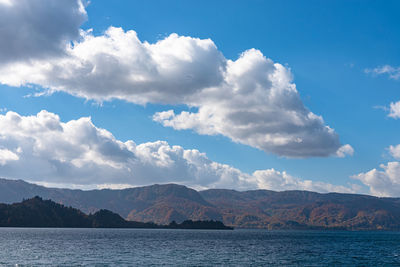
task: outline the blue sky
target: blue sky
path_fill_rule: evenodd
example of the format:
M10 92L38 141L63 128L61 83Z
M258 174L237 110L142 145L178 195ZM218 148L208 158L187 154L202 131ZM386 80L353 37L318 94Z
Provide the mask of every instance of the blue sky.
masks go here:
M140 41L152 44L165 39L173 33L192 38L211 39L225 59L236 61L245 50L256 48L266 57L290 70L302 103L310 112L323 117L324 125L329 125L337 134L341 145L349 144L355 151L342 157L336 157L330 150L320 157L306 154L294 158L270 146L249 144L248 139L232 140L239 137L222 132L212 135L201 133L196 128L180 130L178 126L169 127L153 119L154 114L173 109L176 115L182 111L197 112L200 105L193 107L193 100L162 103L156 100L141 104L134 100L110 98L100 101L87 95L78 95L68 82L62 90L55 89L55 82L40 82L35 78L16 84L8 79L10 72L0 76L0 106L3 115L12 110L21 116L34 116L42 110L57 114L63 123L88 116L96 127L105 129L114 135L115 139L124 142L132 140L137 144L162 140L187 150L196 149L205 154L209 160L231 166L249 175L258 170L275 170L281 177L283 172L298 181L287 188L288 180L283 181L281 186L271 186L267 180L253 187L281 190L290 189L305 189L324 191L343 191L400 196L400 189L396 189L400 183L400 167L393 166L395 171L389 173L379 168L380 164L397 163L396 147L400 142L399 137L400 123L396 116L389 117L390 104L400 101L400 79L388 75L400 73L400 22L398 16L400 5L397 1L169 1L92 1L85 7L87 14L80 24L75 16L68 17L59 32L66 31L62 38L51 32L37 42L84 42L76 31L93 29L90 34L97 37L103 36L110 26L121 27L124 31L135 30ZM20 178L53 185L80 186L99 184L146 185L146 180L136 182L135 174L128 175L131 180L116 181L104 179L100 181L80 182L60 175L59 179L32 177L25 173L11 172L6 159L0 166L0 175L12 178ZM5 40L0 45L0 57L4 62L4 68L30 60L45 62L56 59L63 53L52 46L45 51L55 50L42 58L40 49L32 48L33 54L22 56L22 52L7 50L10 46ZM15 43L30 40L34 43L46 26L33 30L27 40L17 37L21 32L18 22L2 20L10 29L0 30L0 34L7 36ZM210 184L167 179L148 182L178 182L200 188L225 186L240 189L253 186L218 183ZM305 187L304 180L341 186L346 188L316 187ZM28 17L13 4L0 2L0 11L13 8L22 14L18 19L22 21ZM47 5L31 11L49 9L52 14L59 12L56 6ZM5 143L0 142L0 149L19 155ZM53 91L40 96L31 96L38 92L46 92L46 87L53 87ZM46 19L44 15L42 25L53 23L57 16ZM17 65L21 81L25 75L22 65ZM392 72L382 70L383 65L393 68ZM67 1L73 10L76 1ZM349 178L358 174L359 179ZM379 170L374 173L369 172L375 168ZM41 5L34 0L32 5Z

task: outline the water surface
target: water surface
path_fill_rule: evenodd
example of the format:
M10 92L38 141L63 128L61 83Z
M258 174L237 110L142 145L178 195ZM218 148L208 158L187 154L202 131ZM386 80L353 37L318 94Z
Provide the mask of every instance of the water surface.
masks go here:
M0 265L16 265L21 266L44 265L52 266L57 265L80 265L139 266L147 265L154 266L161 265L212 266L216 265L237 266L253 266L268 265L291 266L360 266L395 265L400 266L400 232L349 232L327 231L287 231L241 230L228 231L218 230L182 230L160 229L45 229L23 228L0 228Z

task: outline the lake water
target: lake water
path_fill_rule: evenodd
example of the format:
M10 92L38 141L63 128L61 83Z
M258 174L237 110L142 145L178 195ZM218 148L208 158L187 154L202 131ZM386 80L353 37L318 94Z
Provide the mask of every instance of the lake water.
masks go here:
M348 232L326 231L276 231L254 230L217 231L207 230L127 229L50 229L0 228L0 265L27 266L46 265L50 266L59 265L135 266L158 265L181 266L212 266L216 265L235 266L260 266L264 265L299 266L400 266L400 232Z

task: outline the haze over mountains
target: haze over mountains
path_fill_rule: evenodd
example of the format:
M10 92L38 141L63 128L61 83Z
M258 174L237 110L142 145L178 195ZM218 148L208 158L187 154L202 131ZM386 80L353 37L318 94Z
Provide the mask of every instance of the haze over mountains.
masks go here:
M240 192L232 190L220 189L212 189L199 192L184 186L174 184L156 185L118 190L103 189L86 191L79 190L48 188L28 183L21 180L12 180L0 179L0 203L12 203L37 196L76 208L86 213L92 213L102 209L107 209L117 213L127 220L146 222L150 221L159 224L167 224L174 220L180 222L188 219L193 220L221 220L225 225L246 228L287 229L337 229L360 230L400 230L400 198L381 198L364 195L330 193L326 194L304 191L291 191L277 192L266 190L256 190Z

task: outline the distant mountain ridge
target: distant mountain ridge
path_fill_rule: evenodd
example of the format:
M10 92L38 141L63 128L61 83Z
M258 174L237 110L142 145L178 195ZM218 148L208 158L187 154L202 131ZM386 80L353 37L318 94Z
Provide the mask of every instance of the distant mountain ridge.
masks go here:
M242 192L224 189L212 189L199 192L181 185L172 184L156 185L116 190L105 189L84 191L79 190L48 188L28 183L21 180L14 180L0 179L0 203L11 203L20 201L37 195L45 199L51 199L58 203L74 207L86 213L92 213L101 209L111 210L128 220L146 222L150 221L159 224L167 224L173 221L181 222L185 220L221 220L225 225L246 228L287 229L336 229L359 230L400 230L400 198L381 198L364 195L332 193L324 194L305 191L290 191L278 192L267 190L255 190Z
M181 222L187 219L196 220L222 220L222 217L216 209L209 203L196 191L183 186L174 184L156 185L118 190L112 190L108 189L84 191L67 189L49 188L28 183L22 180L14 180L0 179L0 203L9 203L18 202L25 198L31 198L35 196L39 196L45 199L50 199L58 203L74 207L86 213L93 213L100 209L106 209L117 213L123 217L130 220L147 222L150 221L160 224L167 224L173 221Z

